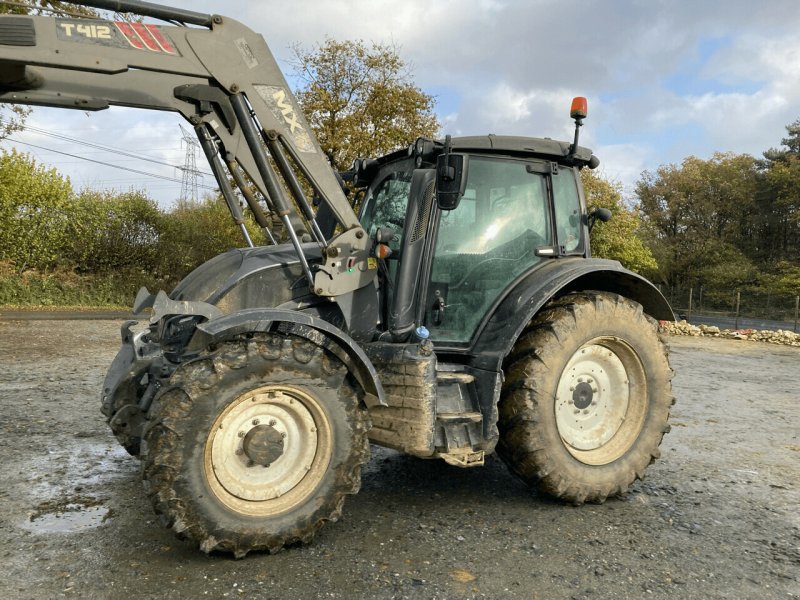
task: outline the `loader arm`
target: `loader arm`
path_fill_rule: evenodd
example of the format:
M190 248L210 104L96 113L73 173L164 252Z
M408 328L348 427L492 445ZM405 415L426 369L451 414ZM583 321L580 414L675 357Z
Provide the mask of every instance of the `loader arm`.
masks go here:
M336 297L364 287L374 279L375 270L369 270L368 239L345 196L339 182L306 121L263 37L231 18L166 7L137 0L93 0L79 3L94 8L123 12L169 21L172 25L104 20L22 16L0 16L0 102L98 111L113 105L178 112L193 125L233 216L244 232L242 216L230 182L239 187L247 183L236 170L241 168L266 201L267 207L281 218L302 265L312 291L318 295ZM300 182L304 180L337 220L340 233L325 240ZM323 249L323 265L308 265L296 229L305 220L308 230Z

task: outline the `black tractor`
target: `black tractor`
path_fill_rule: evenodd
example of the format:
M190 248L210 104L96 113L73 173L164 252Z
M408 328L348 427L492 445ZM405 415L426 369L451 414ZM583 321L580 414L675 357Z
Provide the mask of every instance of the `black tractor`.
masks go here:
M137 22L16 16L0 18L0 101L93 110L120 105L179 112L193 125L235 221L242 226L246 247L229 251L198 267L169 293L140 290L133 312L150 314L146 327L122 326L122 346L107 375L102 394L102 412L125 450L141 459L144 487L163 523L207 552L218 550L240 555L310 540L323 524L340 516L345 495L357 492L370 441L422 458L439 458L458 467L478 467L494 451L526 482L569 503L599 502L626 491L657 456L672 404L671 371L655 320L675 318L667 302L652 284L615 262L590 257L589 231L608 211L587 212L579 171L600 163L590 150L578 145L578 131L587 110L583 98L573 102L574 142L495 135L424 140L380 158L359 160L341 177L330 168L262 37L235 20L131 0L94 0L84 5L150 17ZM240 197L269 239L287 242L254 248L243 222ZM344 190L361 200L357 216Z

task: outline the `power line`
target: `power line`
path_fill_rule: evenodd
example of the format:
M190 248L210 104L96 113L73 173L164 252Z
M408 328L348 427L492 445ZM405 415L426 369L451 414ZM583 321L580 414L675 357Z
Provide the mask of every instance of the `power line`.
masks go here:
M167 166L178 169L183 169L180 165L172 164L121 149L92 142L42 129L29 125L25 125L23 130L29 131L57 139L97 149L106 152L114 153L136 159L149 162L163 166ZM201 171L197 171L199 175L214 177L211 173Z
M182 183L181 179L144 171L93 159L88 158L65 152L14 139L9 137L8 140L15 143L29 146L43 150L98 164L109 167L131 172L138 174L176 183ZM198 187L215 191L217 187L199 184Z

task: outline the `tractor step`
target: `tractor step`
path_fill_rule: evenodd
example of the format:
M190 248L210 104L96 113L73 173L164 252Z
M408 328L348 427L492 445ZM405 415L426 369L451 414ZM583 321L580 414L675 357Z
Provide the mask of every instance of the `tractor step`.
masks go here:
M476 412L454 413L437 413L436 417L439 422L448 424L453 423L478 423L482 421L482 413L475 411Z
M453 371L437 371L436 375L437 379L437 383L450 383L450 382L462 384L468 384L474 382L475 377L469 373Z
M484 450L474 452L467 449L459 449L449 453L440 453L437 455L450 465L464 468L484 465Z
M435 437L436 455L452 465L461 467L482 466L484 461L483 442L483 416L479 406L474 376L456 365L438 365L436 373L436 425Z

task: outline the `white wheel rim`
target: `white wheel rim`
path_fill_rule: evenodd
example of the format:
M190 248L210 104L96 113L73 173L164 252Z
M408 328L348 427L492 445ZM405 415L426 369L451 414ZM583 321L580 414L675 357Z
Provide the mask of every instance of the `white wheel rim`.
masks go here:
M598 465L610 463L622 456L636 440L640 431L646 408L646 388L641 365L635 353L627 344L617 339L596 339L580 347L569 360L561 375L556 391L555 406L556 424L563 443L572 456L587 464Z
M320 483L330 461L331 453L330 427L324 411L312 396L300 389L286 386L266 386L248 392L231 402L216 420L207 438L205 452L205 474L210 486L217 498L229 507L246 514L262 516L282 512L307 496ZM268 460L260 459L253 449L265 447L250 441L256 433L270 436L272 453Z

